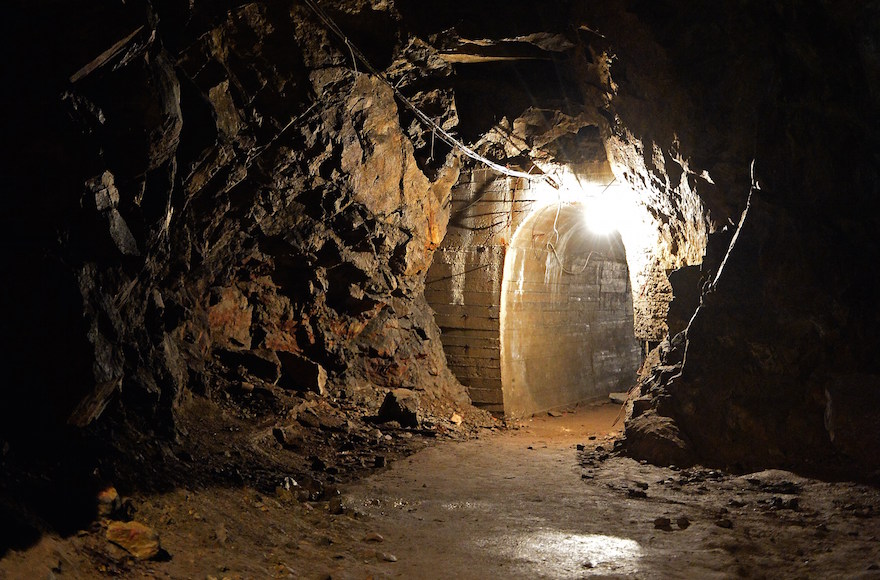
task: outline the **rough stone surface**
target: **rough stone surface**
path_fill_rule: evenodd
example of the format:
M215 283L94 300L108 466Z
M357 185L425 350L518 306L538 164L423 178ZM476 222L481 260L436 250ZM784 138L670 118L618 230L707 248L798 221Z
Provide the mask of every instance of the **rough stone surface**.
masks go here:
M108 523L106 534L107 540L121 547L137 559L145 560L156 557L160 552L159 534L153 529L137 521L125 522L113 521Z
M822 471L873 472L876 468L876 428L864 433L867 444L853 456L837 447L825 425L826 391L842 375L863 374L862 384L871 384L875 366L866 344L876 344L877 310L868 298L880 286L875 268L880 248L869 236L877 228L878 165L876 161L878 62L876 46L867 40L876 34L877 6L851 3L825 4L800 1L786 6L748 2L716 9L694 2L675 5L642 4L624 15L612 2L595 15L594 26L608 33L619 67L610 71L617 88L611 104L616 116L609 126L609 156L623 178L642 183L657 199L649 204L668 217L671 266L698 263L705 249L710 255L701 305L688 330L682 372L643 386L643 392L655 399L658 413L674 420L702 460L742 468L775 465ZM708 232L726 224L733 243L708 246Z
M420 420L420 399L417 393L408 389L395 389L387 394L378 412L377 418L380 423L384 423L394 421L405 427L418 427Z
M39 213L38 200L68 199L40 218L45 234L22 236L24 223L6 232L22 247L15 260L35 283L45 286L54 278L70 282L51 285L58 298L18 295L12 300L28 312L43 300L71 310L55 323L80 318L71 328L80 364L70 366L76 388L69 389L45 371L32 374L24 363L11 369L8 437L20 439L35 415L71 417L69 422L84 427L109 410L117 419L129 411L143 420L136 429L173 431L173 418L187 390L222 392L241 379L276 382L277 351L288 370L295 355L310 360L319 370L307 387L321 392L328 383L344 388L376 382L375 389L408 386L464 402L464 392L446 368L433 321L421 298L424 275L446 228L448 191L457 176L457 162L436 157L430 166L417 160L390 88L375 77L353 70L345 45L334 42L306 6L281 7L259 2L226 7L175 7L162 3L95 10L87 26L100 32L81 44L59 18L49 53L58 57L45 74L46 101L34 102L49 128L28 127L30 109L23 102L20 135L43 132L39 140L78 152L74 158L56 160L56 177L40 184L50 195L20 197L21 215ZM408 93L416 70L425 84L451 73L425 43L393 27L367 52L393 57L392 77ZM400 18L392 5L350 4L344 10L391 24ZM27 351L36 357L40 334L24 330L37 323L24 317L10 326L9 336L24 335ZM433 98L454 126L454 110L439 85ZM52 399L53 413L36 412L36 400ZM377 335L394 342L386 350L369 347ZM21 183L28 181L29 161L21 163ZM63 98L48 98L55 87L64 87ZM71 5L70 23L84 21ZM117 388L89 389L88 384L113 385Z
M700 302L702 273L700 266L687 266L670 272L668 276L670 285L672 289L672 299L668 306L667 325L669 335L673 336L686 329Z
M308 398L276 389L285 352L324 367L333 404L353 416L376 412L387 390L410 388L441 425L456 409L467 416L467 394L448 369L436 323L424 297L425 274L446 231L459 162L395 102L392 89L351 62L352 54L302 3L194 3L136 0L122 4L12 2L1 37L6 61L4 199L0 233L7 254L0 350L5 355L0 426L4 455L2 489L27 495L33 482L74 480L93 511L95 467L139 462L155 470L197 437L209 440L218 429L186 420L195 408L228 428L223 437L263 430L254 440L275 446L271 426ZM533 162L584 162L602 149L617 178L638 190L659 231L654 274L703 261L700 305L686 333L671 337L637 398L661 418L653 431L686 439L695 458L743 469L776 466L868 477L877 470L880 432L866 403L876 400L880 273L880 211L878 6L869 2L680 2L510 3L502 20L484 3L337 0L322 3L380 70L443 125L503 164L530 170ZM662 332L663 289L659 282L647 332ZM250 455L243 453L213 471L213 478L233 477Z
M327 377L327 372L322 366L296 354L285 352L278 352L277 355L280 360L283 382L294 389L311 391L322 395L326 395Z

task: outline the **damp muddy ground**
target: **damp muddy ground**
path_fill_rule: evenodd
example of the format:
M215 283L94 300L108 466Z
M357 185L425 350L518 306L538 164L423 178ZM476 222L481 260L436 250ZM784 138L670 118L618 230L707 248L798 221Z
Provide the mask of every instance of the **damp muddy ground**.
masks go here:
M302 502L282 487L270 495L250 488L208 488L132 497L136 518L157 531L164 551L158 560L140 561L106 539L102 524L64 539L48 535L28 550L10 552L0 562L0 578L355 578L880 578L880 490L860 484L816 481L778 470L737 476L703 468L679 469L642 464L609 452L620 434L617 405L583 407L556 417L540 416L505 430L487 430L471 441L440 441L363 479L342 486L338 497L318 502Z

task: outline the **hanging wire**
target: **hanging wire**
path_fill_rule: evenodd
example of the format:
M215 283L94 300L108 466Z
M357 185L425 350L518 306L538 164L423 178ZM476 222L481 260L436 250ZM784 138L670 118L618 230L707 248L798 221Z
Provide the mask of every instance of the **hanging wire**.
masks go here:
M533 181L544 181L555 189L559 189L559 184L547 174L535 175L527 172L514 170L499 164L479 154L454 137L419 109L381 72L374 68L364 55L314 0L304 0L305 3L327 27L333 33L349 48L354 61L359 61L368 72L379 79L391 89L399 100L424 124L429 127L449 146L459 150L472 159L481 163L500 173ZM354 62L355 72L357 72L356 62Z

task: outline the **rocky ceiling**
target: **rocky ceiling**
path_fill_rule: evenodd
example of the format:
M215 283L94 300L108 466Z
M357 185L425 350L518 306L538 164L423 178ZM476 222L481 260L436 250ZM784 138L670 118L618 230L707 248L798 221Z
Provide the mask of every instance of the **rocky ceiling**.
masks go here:
M395 98L392 85L443 128L503 165L529 170L534 160L572 163L599 139L617 177L637 190L660 226L660 255L666 268L701 264L701 303L687 330L662 346L662 362L642 385L626 430L631 453L659 461L706 462L738 468L771 465L865 477L880 467L880 378L874 365L880 340L878 215L880 107L880 6L875 2L658 1L552 2L326 0L319 5L349 39L348 47L306 3L229 1L14 2L4 24L4 204L2 232L5 253L1 434L6 455L49 457L77 441L125 452L148 440L186 445L189 435L181 420L196 397L228 406L245 420L271 416L285 390L303 397L303 389L373 414L388 389L406 388L420 394L424 416L445 417L468 406L464 390L449 372L423 291L424 276L449 219L449 193L465 162ZM390 84L353 60L356 46ZM269 402L254 412L254 392Z

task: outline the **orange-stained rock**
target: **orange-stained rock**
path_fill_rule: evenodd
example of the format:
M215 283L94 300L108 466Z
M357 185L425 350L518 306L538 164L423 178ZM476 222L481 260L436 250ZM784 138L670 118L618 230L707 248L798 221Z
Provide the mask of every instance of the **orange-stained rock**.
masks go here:
M250 326L251 326L253 308L248 304L248 300L236 286L223 288L219 293L219 301L208 308L208 320L210 325L212 338L215 343L227 347L250 348L251 344Z
M150 559L158 555L161 549L158 532L151 528L139 522L124 522L114 521L109 523L106 534L107 540L121 547L138 559Z

